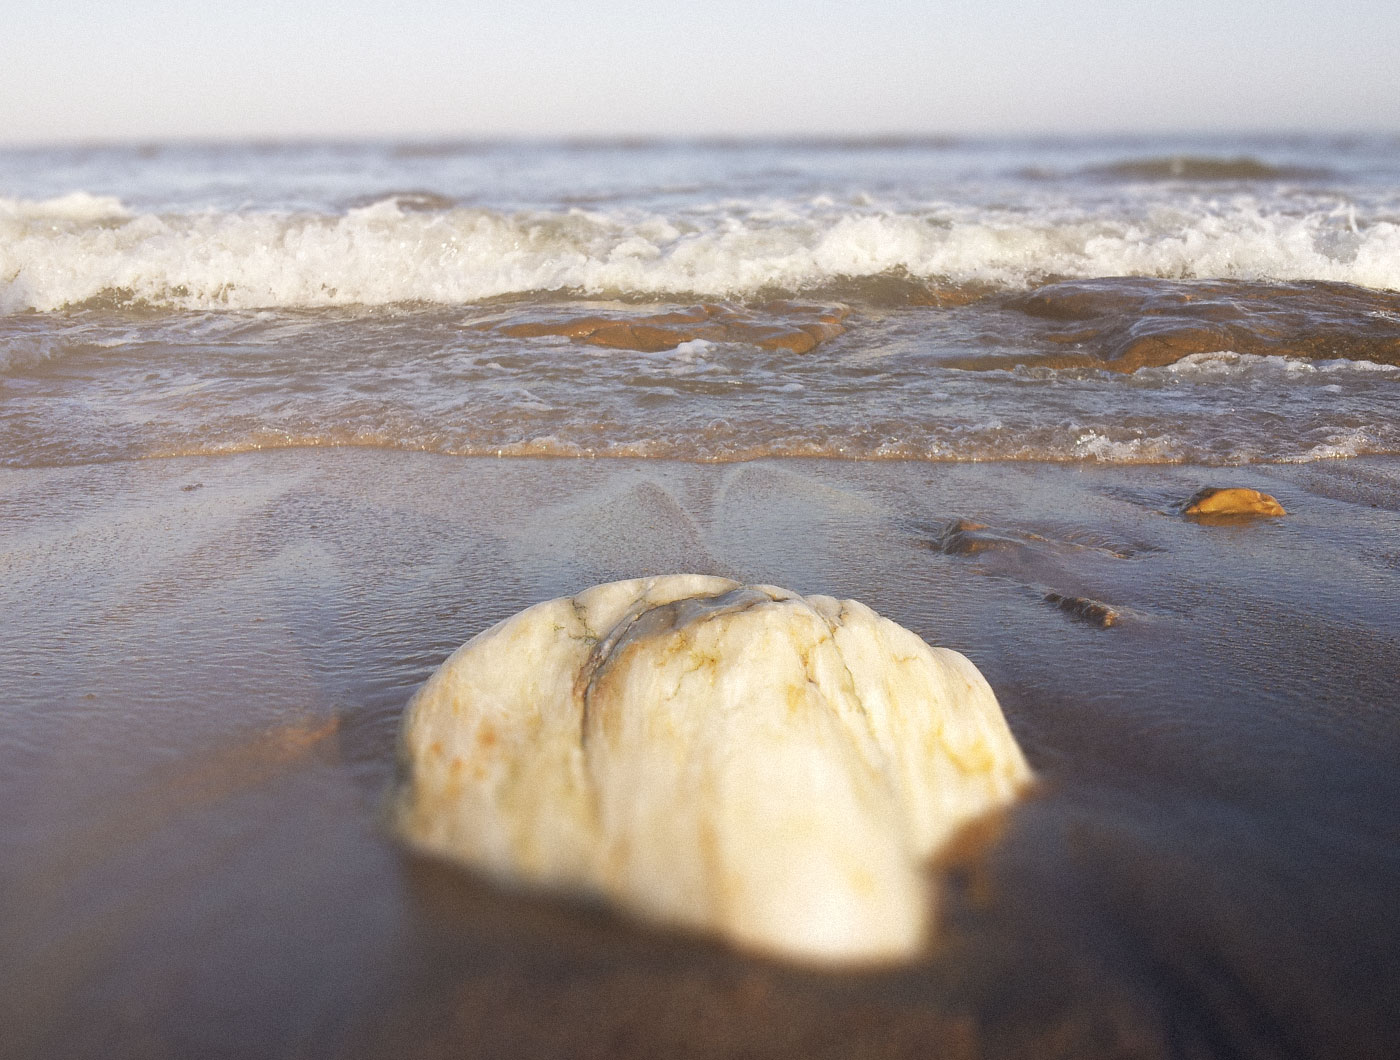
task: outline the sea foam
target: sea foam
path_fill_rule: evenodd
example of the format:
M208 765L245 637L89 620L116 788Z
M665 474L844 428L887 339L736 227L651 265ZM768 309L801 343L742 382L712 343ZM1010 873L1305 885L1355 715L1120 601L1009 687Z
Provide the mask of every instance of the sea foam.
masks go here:
M1292 214L1247 196L1189 201L1133 213L1125 207L976 208L935 203L916 208L813 201L725 202L664 215L633 209L499 211L458 206L434 210L407 208L395 198L339 213L251 212L135 213L111 197L77 192L48 200L0 199L0 311L49 310L88 303L149 304L185 309L303 307L405 303L460 304L527 292L564 291L593 296L737 298L823 289L827 297L858 297L856 282L881 276L1018 288L1052 278L1126 275L1257 280L1331 280L1378 288L1400 288L1400 224L1382 219L1359 226L1333 209Z
M1256 355L1227 351L1190 354L1169 365L1139 368L1132 374L1136 380L1156 382L1197 382L1212 385L1224 380L1284 381L1294 383L1314 381L1319 385L1331 385L1335 376L1400 376L1400 366L1369 361L1341 358L1319 360L1277 355Z

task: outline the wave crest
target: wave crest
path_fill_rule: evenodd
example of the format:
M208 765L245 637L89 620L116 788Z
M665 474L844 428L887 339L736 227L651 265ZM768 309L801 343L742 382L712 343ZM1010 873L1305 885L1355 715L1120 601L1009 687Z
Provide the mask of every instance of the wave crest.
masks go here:
M1118 276L1336 281L1376 288L1400 288L1400 224L1384 221L1360 228L1333 213L1284 214L1248 198L1158 208L1143 216L931 205L914 211L835 205L826 200L719 204L666 216L633 210L493 211L396 196L338 214L259 212L135 215L114 199L80 193L43 201L0 199L0 311L49 310L91 302L188 308L280 308L407 303L463 304L534 292L561 292L628 299L746 299L804 295L859 301L874 282L904 281L938 290L969 286L1020 288L1049 279Z

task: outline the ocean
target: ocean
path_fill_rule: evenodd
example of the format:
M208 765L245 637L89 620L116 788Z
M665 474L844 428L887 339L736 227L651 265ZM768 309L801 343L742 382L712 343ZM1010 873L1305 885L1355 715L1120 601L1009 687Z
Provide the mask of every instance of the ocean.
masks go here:
M1400 139L1301 137L1268 139L884 140L170 144L16 149L0 152L0 465L26 467L301 446L362 446L468 455L547 455L728 461L774 456L971 461L1247 464L1400 452Z
M1263 1060L1394 1056L1400 1026L1400 136L1305 136L132 144L0 148L0 1055L20 1060L787 1057L809 1060ZM581 897L518 892L409 851L385 827L405 703L460 644L528 606L610 581L686 571L858 600L983 672L1035 777L1019 802L963 831L930 861L928 947L907 964L857 969L802 966L641 922ZM1287 514L1254 519L1188 519L1182 503L1205 486L1267 491Z

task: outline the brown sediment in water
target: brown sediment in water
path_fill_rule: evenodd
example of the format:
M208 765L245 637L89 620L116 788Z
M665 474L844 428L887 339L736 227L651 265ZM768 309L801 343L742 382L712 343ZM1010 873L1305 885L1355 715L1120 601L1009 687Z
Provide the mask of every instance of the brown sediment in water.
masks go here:
M493 321L477 325L517 339L560 335L589 345L646 352L661 352L697 339L715 342L746 343L765 349L782 349L797 353L807 353L821 343L842 334L849 311L844 305L820 304L784 300L751 307L706 302L681 309L642 314L592 312L536 319Z
M940 364L969 370L1005 368L1015 364L1055 368L1094 367L1123 372L1172 364L1194 354L1226 351L1263 356L1283 356L1319 360L1350 359L1400 366L1400 292L1368 289L1341 283L1319 282L1282 284L1227 281L1183 281L1127 277L1055 283L1005 299L1005 308L1031 319L1034 337L1070 348L1062 353L1026 353L949 358Z

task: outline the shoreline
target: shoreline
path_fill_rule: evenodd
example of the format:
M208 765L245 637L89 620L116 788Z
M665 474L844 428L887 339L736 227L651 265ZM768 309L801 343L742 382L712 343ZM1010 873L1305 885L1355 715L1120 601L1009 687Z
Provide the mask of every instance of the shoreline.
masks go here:
M1183 1051L1381 1056L1400 1030L1388 1000L1400 982L1400 882L1393 870L1400 687L1400 457L1230 467L780 459L707 464L618 458L458 457L422 452L316 448L0 471L6 527L0 609L17 617L0 637L0 763L11 778L0 833L14 853L0 875L9 904L0 1043L18 1056L261 1055L718 1055L746 1048L761 1055L1168 1056ZM416 684L467 637L525 606L603 581L685 570L858 599L930 641L966 653L989 679L1044 789L940 866L943 936L927 961L878 975L818 974L759 961L558 902L498 893L402 853L376 830L377 798L390 773L398 714ZM1165 513L1203 485L1247 485L1275 495L1289 516L1210 528ZM969 554L938 549L938 535L959 518L987 525L999 543ZM1102 629L1047 600L1049 594L1105 602L1123 621Z
M499 449L493 452L431 450L418 446L336 440L327 442L294 441L283 444L263 444L205 452L160 452L57 463L0 465L0 474L72 470L175 461L218 461L290 452L319 453L354 452L463 461L534 461L568 463L619 463L645 466L726 467L763 464L908 465L920 466L1021 467L1092 471L1194 469L1215 480L1248 475L1255 470L1360 465L1400 461L1400 453L1371 452L1262 460L1240 463L1208 463L1191 459L1126 461L1066 456L1062 459L1042 456L942 457L899 454L853 454L766 452L755 455L730 455L688 458L591 451L578 453Z

